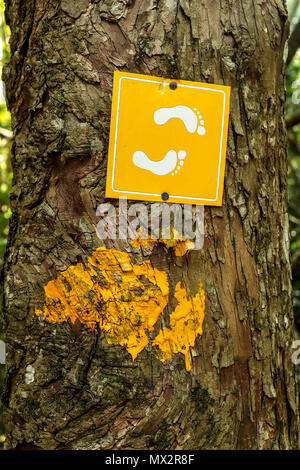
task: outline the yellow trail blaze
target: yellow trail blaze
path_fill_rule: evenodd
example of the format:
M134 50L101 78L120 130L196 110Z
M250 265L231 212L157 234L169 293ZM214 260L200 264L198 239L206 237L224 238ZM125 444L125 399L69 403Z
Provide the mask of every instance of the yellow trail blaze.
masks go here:
M181 287L179 282L175 289L175 294L178 304L174 311L170 316L170 328L163 328L152 343L153 346L158 346L160 350L158 356L162 362L172 357L177 353L182 353L185 357L186 370L191 371L191 366L189 358L189 348L194 346L197 335L202 335L202 324L204 319L205 299L204 290L200 287L198 292L195 297L189 299L186 289Z
M36 314L51 323L60 323L70 320L73 324L77 319L92 329L99 328L109 344L124 346L131 355L133 361L149 342L147 332L153 331L155 324L162 313L168 302L169 288L167 274L152 267L148 260L141 264L132 264L128 254L117 250L100 247L89 257L86 265L79 263L69 268L58 275L57 279L50 281L45 287L45 303L44 310L36 309ZM178 305L170 317L170 329L163 328L154 340L153 345L158 347L156 355L162 362L180 352L185 355L186 366L187 370L192 369L188 357L189 347L193 347L198 334L202 334L202 324L204 316L205 301L204 292L201 287L195 298L188 298L186 290L181 288L178 282L175 292Z

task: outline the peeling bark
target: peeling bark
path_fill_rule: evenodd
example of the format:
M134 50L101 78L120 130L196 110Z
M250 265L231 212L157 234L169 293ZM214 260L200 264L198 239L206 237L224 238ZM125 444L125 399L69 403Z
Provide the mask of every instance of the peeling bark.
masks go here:
M4 398L7 448L79 449L298 449L298 402L294 367L291 361L293 325L287 208L284 54L288 33L286 7L281 0L258 1L242 0L106 0L100 1L6 0L6 16L12 31L11 44L12 58L4 74L14 133L13 156L14 182L11 197L13 215L3 273L5 322L8 357ZM44 286L75 263L85 263L100 244L95 231L97 205L105 201L104 196L113 70L118 70L229 85L233 88L223 208L205 208L205 242L203 250L179 257L159 243L149 255L122 240L107 243L107 248L127 252L135 265L150 259L152 267L164 271L168 275L170 290L167 316L176 308L175 285L183 281L189 293L194 296L201 280L206 296L206 310L202 338L198 337L192 352L192 371L187 373L182 353L163 363L146 347L134 361L124 347L108 343L102 335L79 322L48 323L35 315L35 307L45 302Z

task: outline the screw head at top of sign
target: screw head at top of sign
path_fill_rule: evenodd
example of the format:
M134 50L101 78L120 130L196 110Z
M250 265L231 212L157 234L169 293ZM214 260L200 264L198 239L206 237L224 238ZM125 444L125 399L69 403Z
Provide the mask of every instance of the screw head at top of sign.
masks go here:
M169 194L167 192L163 192L161 196L161 197L163 201L167 201L169 198Z

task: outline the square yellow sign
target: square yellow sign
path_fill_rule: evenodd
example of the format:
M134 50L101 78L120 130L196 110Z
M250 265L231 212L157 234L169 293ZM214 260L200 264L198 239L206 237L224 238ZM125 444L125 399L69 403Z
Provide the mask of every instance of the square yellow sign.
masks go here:
M114 79L106 190L106 197L115 198L125 196L129 199L153 201L166 201L174 203L195 204L221 206L222 201L230 103L230 87L179 80L174 81L157 77L127 73L115 72Z

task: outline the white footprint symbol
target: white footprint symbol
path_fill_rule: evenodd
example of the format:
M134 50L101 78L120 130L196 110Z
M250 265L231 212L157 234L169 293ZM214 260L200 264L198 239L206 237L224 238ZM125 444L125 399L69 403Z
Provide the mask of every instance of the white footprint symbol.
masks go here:
M154 174L162 176L171 173L173 177L181 168L184 164L184 160L186 156L186 152L183 150L178 151L178 158L175 150L169 150L161 161L152 161L143 151L139 150L134 152L132 159L134 164L138 167L149 171ZM168 108L160 108L154 112L154 120L156 124L163 125L171 119L176 118L181 120L185 126L186 130L190 133L194 133L197 131L198 135L203 135L207 132L204 126L205 123L196 107L194 111L188 107L183 105L179 105Z
M178 105L173 107L167 108L160 108L154 112L154 119L155 123L159 125L163 125L171 119L176 118L181 120L185 126L186 130L190 133L196 133L196 129L199 135L203 135L207 132L204 126L204 121L200 115L199 111L194 107L194 111L188 107L183 105ZM199 120L199 126L198 123L198 118Z
M177 167L177 154L175 150L169 150L163 159L159 161L153 161L142 151L139 150L133 153L133 163L138 167L142 169L148 170L154 174L162 176L168 174L172 172L172 176L180 170L184 163L184 158L186 157L186 153L183 149L178 152L179 163Z

